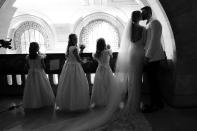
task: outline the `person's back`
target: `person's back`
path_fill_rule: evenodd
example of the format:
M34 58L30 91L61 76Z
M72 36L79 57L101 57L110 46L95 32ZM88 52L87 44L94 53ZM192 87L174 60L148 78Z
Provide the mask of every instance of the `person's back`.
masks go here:
M105 49L107 50L103 50L101 53L100 57L95 59L98 61L99 65L108 66L109 64L111 54L112 56L112 51L109 49Z
M35 59L30 59L28 55L27 57L29 66L29 70L38 69L43 69L42 63L41 62L42 56L38 55Z
M98 66L96 72L94 80L94 84L92 90L91 103L91 107L98 106L105 106L108 104L110 92L109 92L112 87L112 84L113 74L109 64L110 58L112 56L112 52L111 50L106 48L105 40L102 38L101 38L97 40L97 49L95 54L94 57L97 61L98 62Z
M145 52L144 47L146 39L146 33L145 28L139 25L137 25L132 27L135 28L132 33L133 34L132 37L133 35L132 39L133 38L132 42L134 43L132 47L132 50L130 52L132 53L129 55L133 56L131 58L131 62L133 63L131 63L133 66L136 65L138 69L140 63L140 66L142 66L142 61L144 60Z
M149 26L147 33L147 43L145 48L146 52L146 58L147 56L150 60L151 61L155 61L165 59L165 55L162 45L161 41L162 29L161 23L157 20L152 20L152 21Z
M154 35L155 35L153 41L154 42L161 44L161 40L162 28L161 23L157 20L153 20L151 23L150 28L154 28L156 29ZM153 26L154 26L155 27L153 27Z
M38 43L34 42L33 42L31 43L30 44L29 54L26 58L27 60L27 64L29 68L27 79L26 78L25 85L23 99L23 104L24 108L38 108L46 106L53 106L54 102L54 96L53 91L51 87L50 83L43 69L44 69L44 60L43 62L44 56L40 55L39 52L39 47Z
M69 48L69 52L68 61L66 62L77 63L78 63L76 56L74 55L74 51L78 49L77 48L76 46L70 46Z
M75 111L79 111L88 110L89 106L89 87L88 82L82 67L80 63L81 62L80 58L78 54L77 45L77 38L76 34L70 34L69 37L67 50L66 55L66 62L65 62L60 75L57 91L56 100L56 106L60 109L58 110Z

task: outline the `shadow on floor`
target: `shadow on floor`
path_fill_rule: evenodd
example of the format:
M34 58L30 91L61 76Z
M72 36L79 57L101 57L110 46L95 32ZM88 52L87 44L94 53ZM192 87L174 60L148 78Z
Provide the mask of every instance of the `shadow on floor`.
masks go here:
M85 112L72 113L57 111L56 113L53 108L44 108L28 111L24 111L23 107L21 106L13 110L9 111L5 111L11 105L14 103L17 104L21 104L22 98L20 97L6 97L8 98L4 98L0 99L0 111L4 111L6 112L4 112L0 113L0 130L13 129L11 128L23 129L23 131L28 130L32 130L43 126L52 124L54 125L57 123L66 122L63 126L68 126L77 120L84 116L88 114L91 118L91 111ZM152 126L153 131L197 131L197 108L189 109L177 109L167 106L165 106L165 108L161 110L151 113L144 114L146 118L150 123ZM102 114L102 109L98 114Z

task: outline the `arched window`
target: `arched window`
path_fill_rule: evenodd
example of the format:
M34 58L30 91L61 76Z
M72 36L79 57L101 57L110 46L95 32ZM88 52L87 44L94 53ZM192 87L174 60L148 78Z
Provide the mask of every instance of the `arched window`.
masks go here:
M105 20L99 19L98 20L94 20L92 21L84 27L83 28L80 34L80 44L82 44L86 45L84 52L95 52L96 50L96 43L97 39L101 38L101 37L105 39L106 43L110 45L113 51L117 51L119 47L119 41L120 41L119 37L119 33L117 29L109 22Z
M43 27L39 24L35 22L31 21L26 21L28 22L23 22L17 29L14 35L14 43L15 47L19 49L20 51L20 53L28 53L29 47L30 42L38 42L40 46L40 51L44 53L46 53L45 52L49 45L48 34L47 36L46 32Z
M40 50L41 52L45 52L46 48L44 42L44 38L42 34L42 32L41 34L38 30L34 29L28 29L26 30L25 30L21 36L21 44L23 51L22 49L22 53L28 53L29 45L30 42L38 42L40 46Z

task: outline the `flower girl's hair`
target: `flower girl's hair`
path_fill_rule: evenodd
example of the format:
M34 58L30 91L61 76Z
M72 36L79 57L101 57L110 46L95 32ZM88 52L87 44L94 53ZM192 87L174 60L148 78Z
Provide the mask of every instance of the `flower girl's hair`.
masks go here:
M29 57L30 59L34 59L38 56L39 52L39 44L36 42L31 42L29 48Z
M95 58L99 58L101 56L101 52L106 49L106 45L105 40L104 38L99 38L97 41L96 52L94 56Z

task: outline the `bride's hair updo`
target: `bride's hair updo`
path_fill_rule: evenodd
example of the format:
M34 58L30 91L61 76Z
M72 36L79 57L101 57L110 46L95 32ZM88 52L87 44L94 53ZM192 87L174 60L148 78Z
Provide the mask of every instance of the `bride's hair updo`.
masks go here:
M142 31L143 31L141 27L140 27L138 23L141 19L142 17L141 16L141 12L139 11L133 11L132 14L132 19L131 34L131 41L134 42L135 42L141 39L142 35Z
M139 11L133 11L132 16L132 22L134 23L138 22L141 18L141 12Z
M96 49L96 53L95 53L94 57L99 58L101 56L101 52L106 49L106 45L105 40L104 38L99 38L97 41Z

